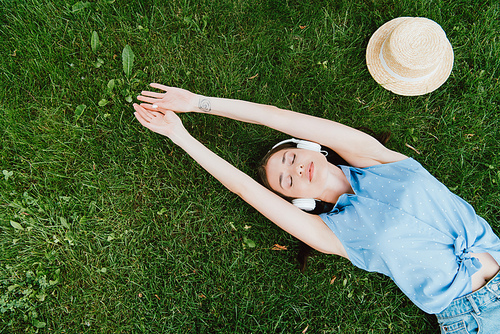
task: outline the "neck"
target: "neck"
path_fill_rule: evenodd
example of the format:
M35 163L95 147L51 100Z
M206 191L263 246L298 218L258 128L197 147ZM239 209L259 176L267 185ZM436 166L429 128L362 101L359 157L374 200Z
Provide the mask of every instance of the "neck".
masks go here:
M345 193L350 194L355 194L350 184L342 170L338 167L332 164L331 164L329 172L329 177L327 183L327 188L319 199L325 202L335 204L340 196Z

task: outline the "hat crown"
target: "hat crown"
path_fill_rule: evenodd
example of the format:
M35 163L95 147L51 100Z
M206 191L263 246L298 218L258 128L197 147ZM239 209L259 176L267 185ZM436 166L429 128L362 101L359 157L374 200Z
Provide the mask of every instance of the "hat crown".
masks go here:
M439 65L446 50L446 34L438 24L431 20L424 18L408 18L400 23L390 34L384 43L381 55L390 69L400 76L410 78L416 78L428 75L434 71Z

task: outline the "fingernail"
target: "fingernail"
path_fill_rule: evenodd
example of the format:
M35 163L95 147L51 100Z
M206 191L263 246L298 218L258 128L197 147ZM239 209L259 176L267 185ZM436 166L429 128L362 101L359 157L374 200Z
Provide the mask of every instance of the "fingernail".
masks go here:
M152 108L157 109L158 107L158 106L154 104L153 103Z

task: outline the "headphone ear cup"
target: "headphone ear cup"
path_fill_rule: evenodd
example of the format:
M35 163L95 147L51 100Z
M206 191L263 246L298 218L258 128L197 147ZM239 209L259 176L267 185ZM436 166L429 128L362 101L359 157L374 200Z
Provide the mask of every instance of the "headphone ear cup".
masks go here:
M299 140L297 143L297 148L301 149L305 149L317 152L321 152L321 145L318 144L313 142L303 140Z
M297 199L293 199L291 203L300 209L309 212L309 211L313 211L316 207L316 200L309 198L301 198Z

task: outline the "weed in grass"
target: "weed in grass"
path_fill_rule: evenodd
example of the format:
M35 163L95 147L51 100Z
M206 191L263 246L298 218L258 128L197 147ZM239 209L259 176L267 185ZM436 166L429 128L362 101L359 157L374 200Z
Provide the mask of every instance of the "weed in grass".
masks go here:
M39 314L39 306L56 291L56 286L59 282L60 268L54 265L54 246L59 243L66 243L73 246L73 238L66 218L60 216L58 221L53 221L46 208L26 192L20 195L13 191L8 205L9 209L1 215L2 244L1 245L2 253L5 257L0 268L0 311L8 326L16 327L30 324L36 328L42 328L46 326L45 317ZM31 258L36 254L42 255L42 257ZM7 197L1 196L4 201ZM9 220L9 225L5 224Z

